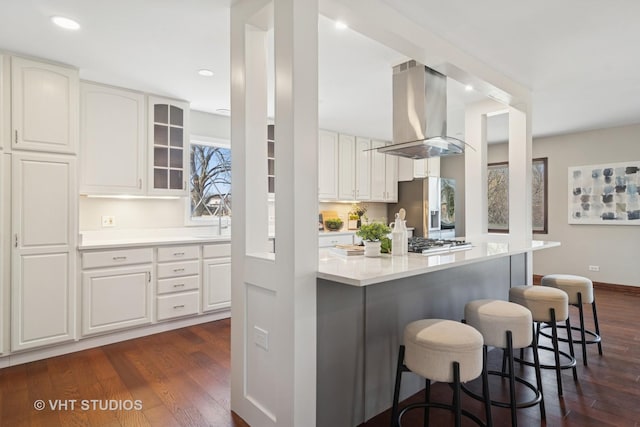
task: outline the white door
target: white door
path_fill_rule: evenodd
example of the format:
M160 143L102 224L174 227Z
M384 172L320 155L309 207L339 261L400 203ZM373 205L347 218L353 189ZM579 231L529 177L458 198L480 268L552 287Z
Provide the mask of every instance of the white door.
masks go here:
M202 312L225 308L229 308L231 303L231 258L220 258L222 259L208 260L204 261Z
M322 200L334 200L338 198L338 134L334 132L320 130L318 142L318 197Z
M90 83L82 82L81 87L81 108L80 193L85 194L143 194L144 158L146 146L145 135L145 99L144 94Z
M356 196L355 175L356 175L355 166L355 136L340 134L338 140L338 195L338 199L343 200L355 200Z
M12 326L11 346L14 351L56 343L73 339L75 334L73 326L75 282L75 239L76 213L75 160L66 156L23 155L14 153L12 161L12 261L11 276L12 308L11 312Z
M371 140L365 138L357 137L355 147L355 177L356 199L359 200L371 200L371 194Z
M17 57L13 57L11 78L12 86L12 128L11 137L13 149L18 149L64 153L73 153L77 152L78 126L78 74L77 70L38 62Z
M85 272L82 275L82 334L87 335L151 323L151 264L142 266L116 268Z

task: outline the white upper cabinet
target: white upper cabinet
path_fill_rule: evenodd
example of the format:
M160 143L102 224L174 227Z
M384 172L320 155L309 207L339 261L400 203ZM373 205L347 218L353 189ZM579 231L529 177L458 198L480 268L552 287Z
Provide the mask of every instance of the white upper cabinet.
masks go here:
M81 102L80 194L144 194L146 141L145 136L145 96L141 93L85 82L80 84Z
M189 104L185 102L149 96L148 103L149 126L148 130L149 142L149 174L148 193L153 194L159 194L183 196L189 191L187 183L189 171L188 165L189 153L188 126Z
M355 200L356 196L355 175L355 136L340 134L338 141L339 150L338 159L338 199L345 200Z
M370 139L339 134L339 173L338 180L339 186L338 199L343 200L369 200L371 196L371 179L370 175L371 167L371 159L370 154L371 143Z
M9 77L10 73L9 58L7 56L0 54L0 152L10 139L10 125L9 127L10 119L10 100L9 91L10 81Z
M320 130L318 144L318 157L319 161L318 174L318 198L324 200L334 200L338 198L338 134L335 132Z
M371 184L371 200L381 202L390 202L397 201L398 165L398 157L391 155L387 155L372 151ZM388 144L383 141L372 140L372 148L379 148Z
M356 137L355 150L355 178L356 200L371 200L371 195L371 140L366 138Z
M12 97L12 122L11 139L13 149L75 154L77 150L78 130L78 71L74 69L13 57L12 62L11 81Z
M440 157L413 160L408 158L400 157L399 160L399 170L398 177L399 181L410 181L416 178L423 178L431 176L440 177Z

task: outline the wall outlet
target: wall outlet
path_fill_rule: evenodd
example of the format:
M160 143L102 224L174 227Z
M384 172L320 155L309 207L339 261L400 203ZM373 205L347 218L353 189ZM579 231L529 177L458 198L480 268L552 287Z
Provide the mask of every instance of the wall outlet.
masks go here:
M115 227L115 216L110 216L104 215L100 218L102 219L102 227Z
M254 326L254 343L259 347L263 348L264 350L268 351L268 331L256 326Z
M598 272L600 271L600 267L595 265L589 265L588 267L589 271Z

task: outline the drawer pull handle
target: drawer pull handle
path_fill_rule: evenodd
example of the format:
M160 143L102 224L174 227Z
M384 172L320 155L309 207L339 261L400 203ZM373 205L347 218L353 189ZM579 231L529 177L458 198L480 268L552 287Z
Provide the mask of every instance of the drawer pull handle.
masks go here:
M183 287L186 285L183 283L180 284L174 284L174 288Z
M183 268L177 268L172 270L176 273L185 271L185 269Z
M183 252L175 252L173 255L177 257L180 257L185 255L185 253Z
M114 261L118 261L125 260L128 258L125 256L114 256L113 259Z
M185 307L185 305L183 304L179 305L176 305L172 307L175 309L180 309Z

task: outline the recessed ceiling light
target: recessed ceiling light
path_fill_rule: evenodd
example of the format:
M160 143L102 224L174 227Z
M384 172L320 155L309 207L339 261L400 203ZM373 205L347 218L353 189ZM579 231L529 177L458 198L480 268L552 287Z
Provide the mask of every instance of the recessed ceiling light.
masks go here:
M56 25L62 28L72 30L76 30L80 29L80 24L76 21L72 19L60 16L52 16L51 21Z
M224 108L220 108L215 110L217 113L225 115L230 115L231 111L230 109Z
M466 85L465 87L465 91L473 91L474 89L472 85Z
M198 72L199 75L207 77L210 77L214 75L213 71L212 71L208 69L200 69Z
M335 28L339 30L344 30L348 28L348 25L345 23L341 21L336 21L335 24Z

